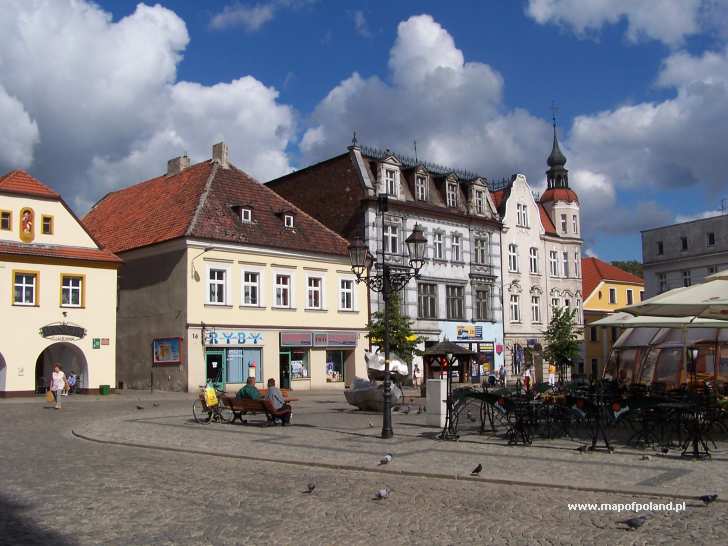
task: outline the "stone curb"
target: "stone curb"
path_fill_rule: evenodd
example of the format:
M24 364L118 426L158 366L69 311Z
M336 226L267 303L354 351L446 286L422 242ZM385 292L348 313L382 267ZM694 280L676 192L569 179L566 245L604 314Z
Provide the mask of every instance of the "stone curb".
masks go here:
M261 457L213 452L164 446L159 446L94 438L72 430L72 435L77 438L88 441L108 445L201 455L233 459L329 469L394 475L410 477L442 479L460 481L468 481L476 483L491 483L499 485L509 485L519 487L556 489L583 492L605 493L609 494L646 497L693 500L699 500L699 496L674 493L605 488L601 487L591 487L562 484L537 483L515 480L479 477L456 474L432 473L402 470L386 470L382 468L370 468L318 462L286 460ZM716 499L720 503L728 503L728 499Z

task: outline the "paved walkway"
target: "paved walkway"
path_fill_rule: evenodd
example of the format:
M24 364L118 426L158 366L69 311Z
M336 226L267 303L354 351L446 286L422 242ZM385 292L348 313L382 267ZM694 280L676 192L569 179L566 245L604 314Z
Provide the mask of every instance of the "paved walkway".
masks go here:
M570 485L571 478L596 490L605 484L624 491L642 488L671 495L682 493L685 475L667 480L673 469L688 470L695 480L703 480L708 470L717 477L708 489L728 498L720 474L725 474L725 461L696 462L665 460L638 461L639 453L579 455L569 449L505 448L500 440L472 437L456 443L435 442L428 437L434 432L414 413L395 416L395 440L385 442L377 438L380 416L352 413L338 392L307 395L298 403L294 426L261 429L252 426L198 425L191 422L191 395L126 393L109 397L71 397L62 412L44 408L44 400L0 401L3 423L0 432L3 459L0 469L0 539L10 544L350 544L667 544L728 544L727 504L720 502L707 507L690 500L684 513L654 511L643 528L630 533L617 523L632 513L569 510L568 503L622 503L676 500L645 495L498 483L514 477L530 482ZM387 486L393 491L389 500L373 501L375 490ZM466 475L478 461L486 467L481 478L472 480ZM392 465L376 466L384 451L394 452ZM598 476L603 470L621 481L615 485ZM318 485L312 496L302 493L309 481ZM663 484L643 484L651 476L663 476ZM606 468L621 460L625 465L616 473ZM542 456L552 457L553 464L539 467ZM80 440L72 431L98 441ZM102 442L134 443L137 447Z

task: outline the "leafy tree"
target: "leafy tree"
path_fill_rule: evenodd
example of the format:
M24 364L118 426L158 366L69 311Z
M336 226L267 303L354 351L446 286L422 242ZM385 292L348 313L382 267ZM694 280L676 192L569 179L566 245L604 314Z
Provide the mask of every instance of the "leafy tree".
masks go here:
M634 260L629 260L625 261L612 261L610 264L621 269L625 271L633 274L641 278L643 277L643 265L641 262Z
M389 307L389 331L390 351L396 353L410 365L414 356L423 354L416 347L419 343L423 342L424 338L416 336L412 330L413 321L401 313L401 307L398 293L390 295ZM368 336L372 343L379 345L383 351L384 319L384 311L378 311L373 314L373 319L368 325Z
M576 309L571 309L564 307L554 307L554 311L547 330L545 334L545 341L547 346L544 352L544 356L549 360L554 362L559 372L559 377L562 382L564 379L564 373L569 365L580 355L580 342L577 340L580 329L576 328Z

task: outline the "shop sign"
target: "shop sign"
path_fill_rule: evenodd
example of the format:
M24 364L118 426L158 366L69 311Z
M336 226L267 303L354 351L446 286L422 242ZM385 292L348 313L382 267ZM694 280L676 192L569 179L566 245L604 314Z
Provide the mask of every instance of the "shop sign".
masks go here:
M102 346L106 346L110 345L110 339L108 338L101 338L101 344Z
M64 323L57 323L44 326L39 329L40 335L45 338L61 341L65 341L78 340L84 338L86 334L86 330L80 326Z
M495 347L495 346L494 342L484 342L478 344L478 350L481 352L493 352Z
M92 348L95 349L100 349L101 345L101 341L100 338L93 338L92 343Z
M456 340L479 340L483 338L483 327L471 324L458 324L456 327Z
M204 335L204 344L208 346L224 346L255 345L263 345L263 336L260 332L255 332L239 330L205 330Z
M168 364L172 363L176 364L181 362L180 355L180 338L176 337L170 338L158 338L153 340L153 364Z
M330 331L328 332L314 332L313 337L313 345L317 347L356 347L358 342L358 332L340 332Z
M313 345L312 338L312 333L308 332L288 332L282 331L280 334L280 346L299 347L310 347Z

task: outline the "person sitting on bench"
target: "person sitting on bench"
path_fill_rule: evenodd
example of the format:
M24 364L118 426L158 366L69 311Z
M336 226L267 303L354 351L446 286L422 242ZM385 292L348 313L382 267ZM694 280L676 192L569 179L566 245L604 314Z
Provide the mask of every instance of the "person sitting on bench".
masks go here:
M257 400L261 398L261 394L259 390L255 387L255 377L248 377L245 386L238 391L237 396L238 399L248 399Z
M287 424L290 420L291 408L285 401L285 399L282 393L275 385L275 379L270 378L267 383L268 388L265 400L270 403L274 412L273 421L277 418L281 419L282 424Z

